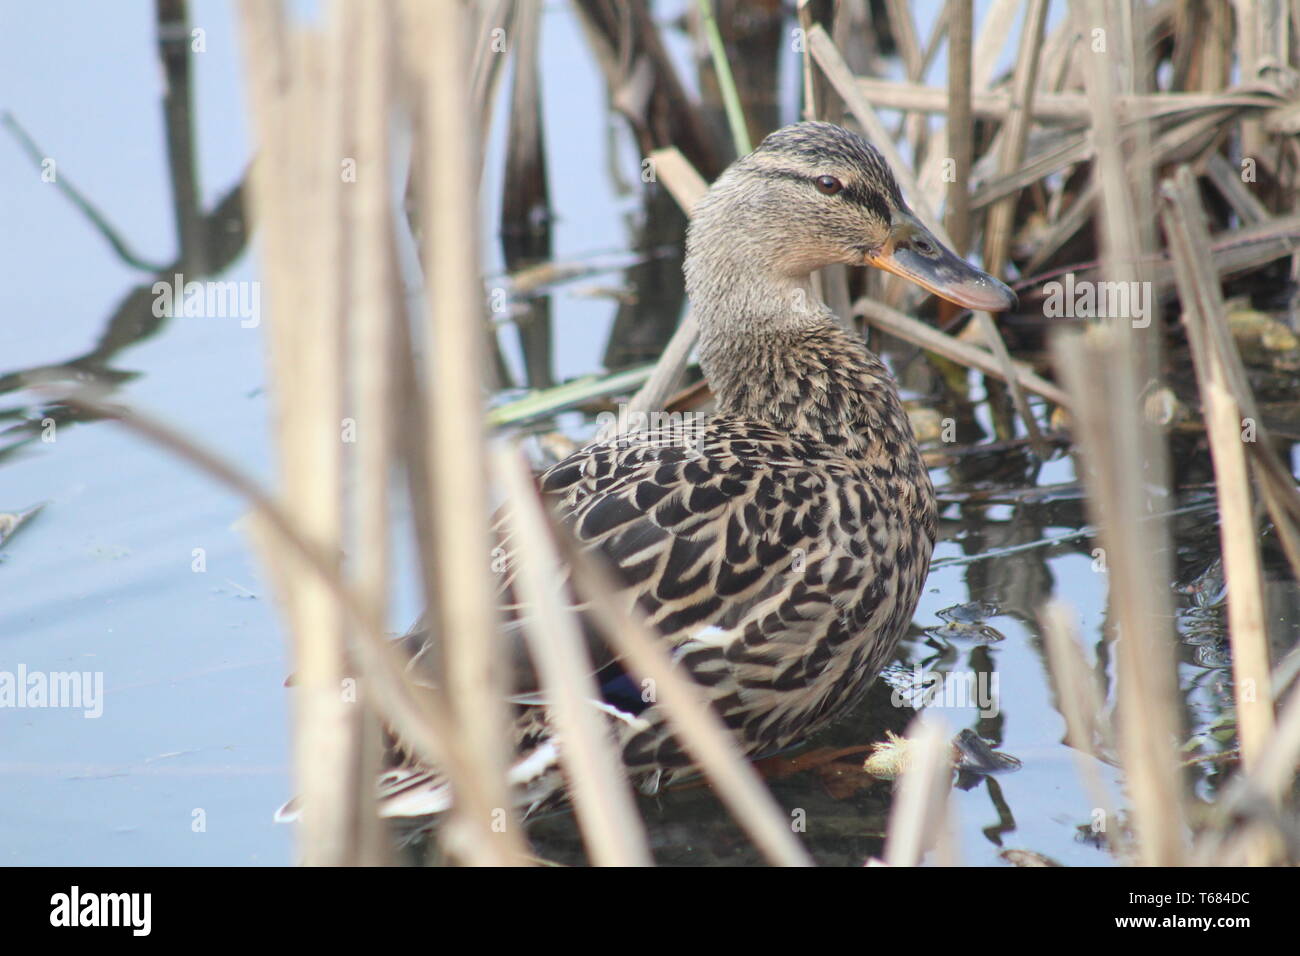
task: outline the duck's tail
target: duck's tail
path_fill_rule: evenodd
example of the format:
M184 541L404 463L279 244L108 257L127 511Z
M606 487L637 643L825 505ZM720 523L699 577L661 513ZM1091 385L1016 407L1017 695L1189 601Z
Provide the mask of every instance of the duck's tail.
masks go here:
M412 818L436 816L450 809L452 802L451 784L442 773L416 766L392 768L381 775L376 786L379 815L386 818ZM564 789L559 763L559 748L554 738L547 738L512 764L507 777L517 806L525 808L525 817L547 803ZM279 808L273 817L276 823L298 822L302 814L300 798L295 797Z

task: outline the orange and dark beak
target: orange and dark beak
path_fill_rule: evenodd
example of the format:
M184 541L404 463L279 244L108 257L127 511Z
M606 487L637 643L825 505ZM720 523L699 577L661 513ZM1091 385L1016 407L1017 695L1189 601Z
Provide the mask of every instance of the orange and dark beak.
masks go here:
M865 262L913 282L935 295L967 308L986 311L1004 311L1015 307L1018 301L1014 292L1002 282L969 264L944 245L918 220L908 213L896 214L889 239L882 247L866 254Z

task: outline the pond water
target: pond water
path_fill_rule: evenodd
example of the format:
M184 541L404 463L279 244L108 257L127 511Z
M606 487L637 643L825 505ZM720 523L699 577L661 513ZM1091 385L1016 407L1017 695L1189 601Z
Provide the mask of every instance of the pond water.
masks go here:
M82 421L15 379L15 373L112 380L117 400L162 416L265 482L272 476L261 330L234 319L172 319L152 327L131 296L153 273L128 266L40 171L9 132L0 130L0 179L5 185L0 260L8 263L0 328L0 513L45 507L0 547L0 672L99 674L103 693L96 706L0 708L0 862L11 864L290 864L293 830L272 824L272 811L292 793L285 649L269 587L239 527L244 504L185 465L108 422ZM1003 865L1006 850L1031 850L1066 865L1107 865L1114 860L1085 834L1093 813L1053 701L1036 614L1045 598L1059 597L1075 607L1092 663L1113 691L1105 613L1106 579L1086 534L1044 544L1085 526L1082 497L1068 456L1037 465L1021 449L993 446L945 460L932 473L944 504L936 564L890 680L905 690L923 674L981 675L997 684L996 714L959 700L936 708L953 734L967 727L1022 764L1017 771L968 779L952 796L961 861ZM176 256L152 3L101 5L52 0L5 9L0 27L0 77L8 111L144 260L165 263ZM608 111L602 79L569 4L546 4L543 19L544 93L555 260L588 262L641 244L637 152ZM798 751L763 765L783 806L806 815L805 840L822 863L856 865L879 852L891 790L859 772L867 745L904 726L911 711L890 705L891 684L880 683L858 712ZM1198 754L1220 746L1212 730L1230 713L1221 603L1203 583L1217 546L1213 509L1201 508L1179 518L1178 531L1180 678ZM239 182L251 157L235 23L227 3L193 2L192 23L205 31L206 51L194 57L194 124L203 207L212 210ZM660 860L696 864L751 862L757 857L705 786L687 784L642 802ZM613 271L556 289L550 300L554 380L606 371L617 304L606 292L629 281ZM487 158L483 259L489 276L505 270L497 237L505 109L499 109ZM579 859L572 817L555 814L535 824L538 853L559 862ZM234 253L217 279L257 280L255 246ZM500 333L503 361L520 385L529 362L509 327ZM1296 621L1294 588L1278 584L1269 597L1276 621ZM394 628L417 613L411 582L400 581ZM1217 787L1219 770L1210 762L1196 776L1203 794ZM577 439L592 427L580 414L559 421ZM673 57L685 64L688 42L670 29ZM1194 505L1213 493L1190 489L1176 505ZM1277 651L1295 645L1288 625L1278 628ZM976 420L991 434L986 407L976 400ZM1112 768L1094 760L1104 780L1117 782ZM902 351L899 366L924 364Z

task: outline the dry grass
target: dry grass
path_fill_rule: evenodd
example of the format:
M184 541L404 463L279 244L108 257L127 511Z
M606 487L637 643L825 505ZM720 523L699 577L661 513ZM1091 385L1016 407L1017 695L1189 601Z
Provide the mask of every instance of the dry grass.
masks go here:
M586 698L595 694L575 618L551 586L563 563L610 642L639 676L652 678L681 740L767 859L784 865L810 862L779 806L645 626L612 600L608 571L577 550L534 495L521 457L492 447L483 401L495 380L477 251L482 145L509 50L485 52L496 27L536 39L536 4L340 0L317 27L288 22L275 5L248 0L241 4L249 96L259 151L251 182L269 293L268 374L275 395L278 486L269 494L195 443L135 414L81 395L82 406L116 416L246 495L259 518L256 539L279 596L296 671L294 734L306 864L385 863L389 845L375 818L372 782L385 722L413 754L445 771L456 795L454 819L439 831L444 850L458 863L526 864L528 848L507 787L506 678L490 568L492 503L508 496L521 591L542 613L525 625L526 637L565 739L564 766L591 861L642 865L652 859L626 780ZM1164 437L1141 415L1141 395L1162 379L1163 322L1111 316L1053 340L1054 371L1015 359L987 315L958 338L907 315L920 295L899 284L856 299L853 316L961 367L1005 381L1023 431L1042 455L1043 402L1069 411L1092 518L1110 567L1110 618L1118 632L1118 723L1109 726L1064 609L1044 608L1052 673L1072 746L1087 756L1119 755L1133 827L1131 841L1108 829L1107 839L1128 860L1151 864L1280 862L1300 739L1300 691L1276 699L1262 604L1257 496L1293 565L1300 570L1300 492L1264 430L1224 314L1223 283L1289 258L1292 279L1300 275L1295 4L1237 4L1236 48L1199 20L1203 5L1079 3L1047 29L1053 2L996 0L978 25L958 3L935 25L914 24L909 4L886 4L907 82L855 74L845 51L873 48L865 4L846 2L824 27L799 3L807 115L851 118L889 158L918 214L1016 285L1028 313L1041 307L1044 283L1072 272L1082 281L1147 282L1158 296L1174 293L1189 337L1218 488L1244 767L1213 825L1193 832L1174 741L1180 720L1168 597L1167 532L1152 501L1169 486ZM630 3L622 20L598 2L578 4L616 107L686 213L724 152L682 86L644 3ZM914 866L937 841L941 858L958 859L944 832L950 772L941 735L924 726L894 807L885 861ZM414 676L388 639L392 541L409 533L418 541L429 629L440 638L432 675ZM688 315L631 406L640 412L662 408L684 377L697 330ZM927 70L947 43L950 87L926 85ZM1023 39L1010 72L997 73L998 55L1015 28ZM726 20L711 46L727 101ZM826 295L849 309L850 288L842 272L826 276ZM1084 780L1111 821L1112 800L1084 763ZM404 136L411 142L410 181L397 174ZM731 104L731 130L743 141L742 97ZM422 305L409 307L402 283L423 289ZM535 123L519 123L517 136L540 143ZM537 98L525 85L512 99L522 110ZM1241 441L1242 419L1258 424L1256 441ZM412 527L393 525L396 511L410 510ZM415 240L419 261L399 254Z
M1044 42L1047 2L995 3L975 41L951 45L947 91L919 82L944 34L937 28L923 51L906 5L891 4L890 14L912 82L894 83L854 75L826 29L808 22L805 88L813 115L834 116L841 102L894 164L919 213L933 224L946 193L935 169L951 153L958 173L947 194L948 226L964 245L982 231L985 263L995 271L1032 269L1059 275L1062 253L1093 225L1100 239L1088 268L1111 281L1151 281L1163 261L1171 263L1194 349L1220 488L1238 686L1269 687L1259 599L1259 570L1245 452L1234 425L1250 404L1219 350L1232 341L1210 329L1223 314L1213 237L1191 216L1191 172L1166 190L1165 230L1173 253L1159 250L1147 184L1173 159L1200 168L1262 238L1292 241L1297 229L1252 190L1241 190L1225 161L1225 129L1238 129L1244 144L1269 145L1269 118L1285 108L1280 90L1215 90L1208 72L1215 49L1180 51L1184 69L1200 64L1202 90L1152 93L1133 84L1146 74L1150 39L1171 26L1118 17L1108 4L1083 5ZM419 132L412 192L421 198L428 304L428 365L404 381L412 392L386 407L377 356L391 355L392 275L382 230L354 233L359 280L346 312L328 290L288 288L279 301L311 301L337 323L356 322L345 370L341 354L319 343L346 341L341 329L315 340L315 395L337 394L337 383L356 380L369 421L421 396L425 432L414 436L412 479L425 482L432 543L423 554L436 632L447 635L443 662L450 706L441 716L473 740L457 783L463 813L453 850L468 863L520 859L520 845L484 832L484 814L508 803L501 790L500 677L494 677L490 582L483 562L451 561L447 556L487 551L485 476L494 475L518 502L530 498L519 458L501 453L488 465L479 409L484 361L473 250L474 212L460 183L475 175L476 137L462 77L464 28L432 29L462 22L459 3L433 8L388 6L368 35L383 44L400 21L439 52L361 88L392 113L394 86L420 89L410 122ZM1164 582L1162 526L1148 521L1151 474L1164 474L1162 441L1133 409L1158 362L1159 340L1120 320L1055 348L1066 391L1013 359L987 316L980 319L981 346L945 335L871 298L862 298L854 314L947 359L1004 380L1031 441L1040 427L1025 393L1072 410L1096 523L1111 563L1112 610L1120 631L1118 750L1126 771L1135 832L1126 854L1148 863L1180 863L1190 847L1182 780L1170 746L1178 718ZM630 801L597 725L577 700L591 694L574 619L558 604L528 636L566 737L582 743L565 756L592 861L640 864L649 860ZM649 633L618 623L619 609L596 602L611 637L646 674L658 674L683 738L775 861L805 860L758 785L655 651ZM333 823L307 830L304 843L325 862L346 860L337 837L366 804L355 788L360 757L341 747L322 755L312 743L318 729L345 720L341 710L317 700L299 716L304 794L340 808ZM348 670L341 613L307 569L282 568L292 629L300 635L300 669L327 683ZM915 769L901 787L886 856L894 864L919 863L942 815L947 765L922 732ZM293 486L295 469L311 460L313 475L341 473L338 449L310 445L310 433L285 414L285 478L296 521L337 547L343 509L338 485ZM392 434L381 428L362 463L363 541L358 564L366 606L383 606L384 485L373 478L393 466ZM1078 657L1061 612L1049 614L1053 666L1075 746L1088 752L1110 737L1095 690L1077 680ZM563 554L582 578L603 573L564 544L541 510L529 505L514 517L524 587L540 608L552 605L546 584ZM684 373L696 333L688 315L632 405L643 412L662 407ZM1282 760L1267 691L1240 715L1247 771ZM687 212L704 184L681 153L661 150L653 155L658 174ZM1279 463L1260 463L1252 447L1252 467L1267 470L1269 514L1289 525L1296 512ZM322 263L340 255L342 208L325 203L315 209ZM1010 77L994 79L998 40L1021 13L1021 49ZM302 59L326 77L337 76L345 53L324 43ZM919 157L917 178L876 110L901 110L903 144ZM303 382L301 364L272 368L287 411ZM268 233L302 227L264 195ZM1105 57L1087 55L1097 23L1113 45ZM1296 167L1284 144L1271 171L1279 181ZM917 119L950 111L949 138ZM285 281L283 270L271 244L267 267L274 287ZM975 140L970 116L995 124L996 135ZM388 215L374 191L361 225ZM684 110L674 83L658 110ZM310 409L324 421L339 413L337 400ZM262 124L265 157L273 156L271 121ZM947 26L969 38L970 23L959 14ZM620 101L625 112L651 103L644 95ZM383 143L376 124L355 145ZM340 135L329 123L296 136ZM345 738L361 743L366 725L359 722ZM1021 271L1022 292L1042 281ZM710 37L715 63L723 50L720 35ZM1264 262L1276 256L1277 245L1256 252ZM1294 561L1294 530L1283 532ZM893 287L886 302L911 294Z

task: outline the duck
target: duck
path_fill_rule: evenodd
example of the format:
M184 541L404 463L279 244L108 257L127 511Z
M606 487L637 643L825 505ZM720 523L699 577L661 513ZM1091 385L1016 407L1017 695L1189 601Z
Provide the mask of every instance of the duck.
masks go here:
M698 359L717 406L710 415L594 440L543 472L539 488L581 546L602 556L678 665L698 685L745 755L753 759L791 747L852 709L895 652L917 606L935 543L937 512L934 489L892 374L859 335L844 326L814 290L815 270L836 264L882 268L966 309L1002 311L1017 303L1012 290L954 253L911 211L882 153L854 131L824 122L802 122L777 130L723 172L695 207L685 240L686 289L699 326ZM593 631L589 637L603 711L630 778L647 795L696 770L658 706ZM514 640L514 760L508 775L526 817L566 799L559 740L522 640ZM430 817L451 807L450 788L437 769L413 764L396 741L392 765L378 779L378 803L382 817ZM517 634L522 613L506 574L499 595L505 629ZM417 629L407 640L413 659L430 651L429 636Z

